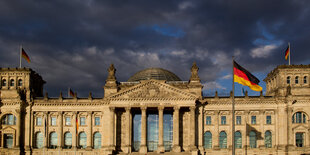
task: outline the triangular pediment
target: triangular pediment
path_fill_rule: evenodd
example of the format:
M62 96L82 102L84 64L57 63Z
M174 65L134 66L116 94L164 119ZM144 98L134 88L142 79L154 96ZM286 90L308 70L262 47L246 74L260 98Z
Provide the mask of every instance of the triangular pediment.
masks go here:
M121 91L117 93L113 94L106 99L112 100L117 99L178 99L183 100L185 99L190 100L194 100L198 98L196 95L186 92L178 88L169 85L160 81L154 80L150 80L148 81L144 81L141 83L137 85Z
M300 124L292 128L294 130L305 130L309 128L303 124Z
M5 126L7 127L4 127L1 131L4 133L15 133L16 130L10 126Z

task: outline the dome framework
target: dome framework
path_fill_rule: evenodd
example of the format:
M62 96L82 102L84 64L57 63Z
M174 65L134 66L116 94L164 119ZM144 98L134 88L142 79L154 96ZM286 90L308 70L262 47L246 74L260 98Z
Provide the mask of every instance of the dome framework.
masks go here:
M181 81L181 80L178 76L171 72L167 70L160 68L148 68L143 70L142 70L136 73L132 76L129 78L128 82L132 82L144 80L154 79L158 80L175 81Z

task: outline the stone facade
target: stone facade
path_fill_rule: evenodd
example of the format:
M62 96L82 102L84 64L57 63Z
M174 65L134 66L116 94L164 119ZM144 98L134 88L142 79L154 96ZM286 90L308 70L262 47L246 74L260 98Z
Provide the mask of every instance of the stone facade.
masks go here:
M62 94L55 98L48 97L47 93L43 96L43 86L45 82L40 75L27 68L1 68L0 73L1 82L0 99L0 116L1 120L0 133L0 154L33 154L37 155L46 154L76 155L127 154L154 154L158 153L173 154L232 154L231 128L232 121L232 96L223 96L203 97L197 65L194 63L191 69L191 75L189 81L182 81L171 72L161 69L152 68L131 77L129 82L118 82L115 75L116 70L112 64L108 69L108 77L104 86L104 98L93 98L90 92L89 98L78 98L76 94L73 98L64 98ZM281 65L271 71L265 79L266 85L266 96L247 96L235 97L235 111L236 119L235 131L240 134L236 143L236 154L290 154L294 155L310 153L310 123L309 119L310 109L310 65ZM155 113L157 120L156 133L158 137L156 150L149 153L148 128L148 118L150 113ZM168 113L172 118L172 132L171 149L166 149L164 116ZM134 150L133 116L138 113L140 117L139 150Z

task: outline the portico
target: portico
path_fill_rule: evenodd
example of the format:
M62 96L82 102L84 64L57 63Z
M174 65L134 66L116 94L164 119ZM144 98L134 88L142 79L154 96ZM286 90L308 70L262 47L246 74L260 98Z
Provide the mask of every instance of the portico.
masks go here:
M114 139L116 140L116 150L120 152L130 153L133 152L145 153L150 152L156 152L160 153L165 152L181 152L180 140L194 142L195 140L195 136L188 136L188 140L183 138L183 130L188 131L195 130L195 123L193 123L194 126L184 126L179 122L183 123L186 122L190 123L190 120L194 120L195 115L190 114L195 112L195 106L182 106L184 107L176 106L143 106L139 107L136 106L132 107L114 107L110 109L116 109L110 111L111 115L115 115L114 123L110 125L116 127L115 131L111 130L117 134L111 133L111 135L115 135ZM186 118L184 116L185 113L189 113L190 117ZM180 117L180 110L181 112L182 115ZM180 121L179 120L185 118L185 119ZM189 149L192 145L188 146ZM125 131L124 129L130 129Z

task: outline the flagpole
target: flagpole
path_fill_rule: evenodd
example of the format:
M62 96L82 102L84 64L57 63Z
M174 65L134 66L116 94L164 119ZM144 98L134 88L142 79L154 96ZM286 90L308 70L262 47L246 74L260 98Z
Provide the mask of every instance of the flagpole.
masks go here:
M22 45L20 45L20 63L19 68L21 68L22 58Z
M68 87L68 99L70 96L70 87Z
M289 54L289 65L291 65L290 61L290 57L291 53L290 43L288 41Z
M235 103L234 94L235 96L234 91L235 91L234 88L235 90L234 81L234 57L233 55L232 65L233 63L232 68L232 155L235 155L235 142L234 144L235 139L234 135L235 131Z

